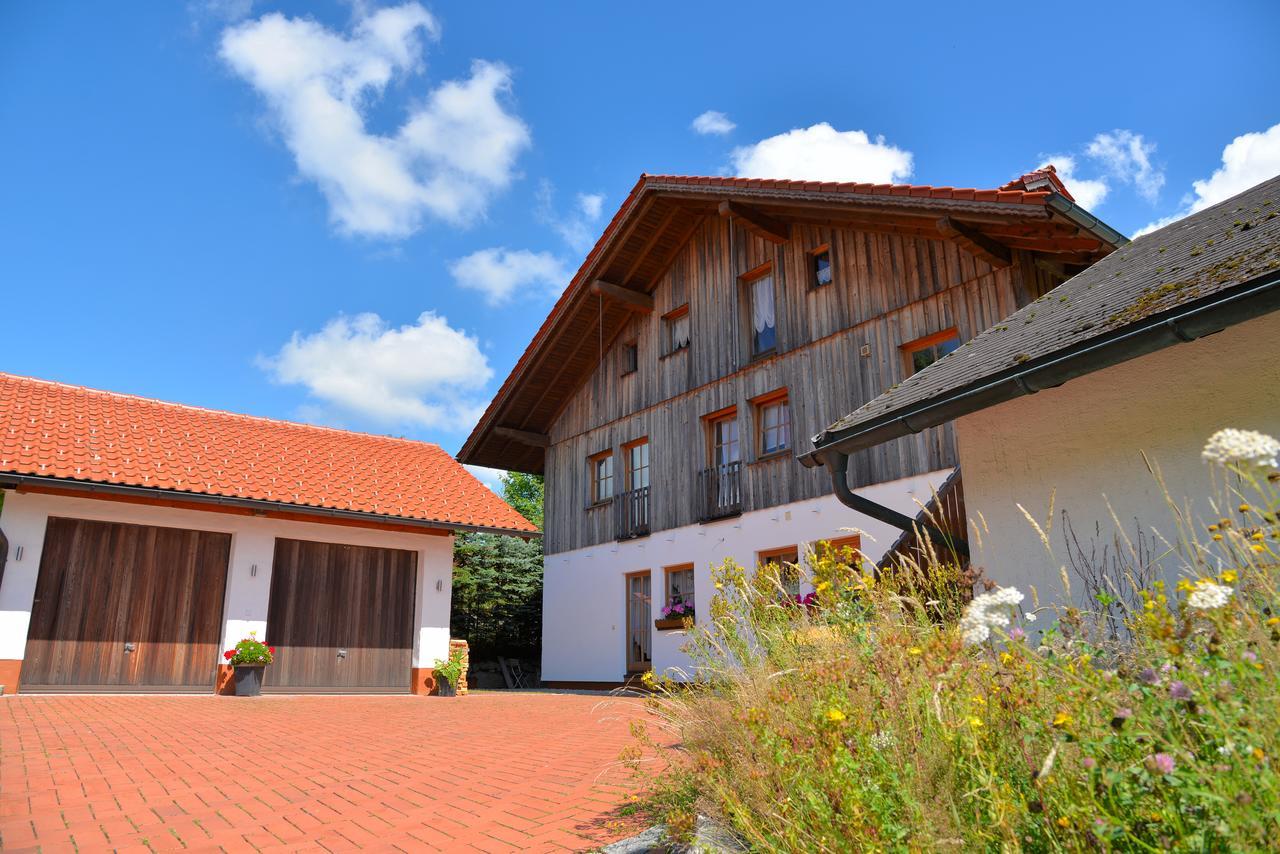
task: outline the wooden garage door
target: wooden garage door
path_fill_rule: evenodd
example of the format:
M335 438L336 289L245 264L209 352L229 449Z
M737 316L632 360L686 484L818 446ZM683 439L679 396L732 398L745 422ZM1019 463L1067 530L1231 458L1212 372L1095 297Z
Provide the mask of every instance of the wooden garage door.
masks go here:
M267 641L277 648L276 661L265 673L264 689L283 691L384 691L405 692L409 691L417 555L411 551L282 539L276 539L267 627Z
M230 534L62 518L48 520L21 680L23 690L56 690L130 687L141 690L213 690L220 645L225 585L231 544Z

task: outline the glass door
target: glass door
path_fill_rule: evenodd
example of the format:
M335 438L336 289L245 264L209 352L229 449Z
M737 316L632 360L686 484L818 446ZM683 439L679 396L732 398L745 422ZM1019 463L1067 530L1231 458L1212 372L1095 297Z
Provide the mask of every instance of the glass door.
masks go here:
M651 577L649 571L627 575L627 671L647 671L651 666L651 643L652 621L651 596Z

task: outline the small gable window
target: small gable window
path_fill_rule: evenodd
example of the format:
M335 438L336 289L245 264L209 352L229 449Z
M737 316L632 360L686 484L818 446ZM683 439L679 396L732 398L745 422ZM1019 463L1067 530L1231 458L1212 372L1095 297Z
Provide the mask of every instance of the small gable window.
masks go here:
M636 340L632 340L622 344L622 362L621 375L627 375L636 372L638 368L638 344Z
M664 337L664 353L669 354L686 349L690 346L691 336L691 320L688 303L674 310L663 317Z
M817 248L810 253L811 267L811 287L821 287L832 283L832 272L831 255L829 246L824 245Z
M909 373L917 373L960 347L958 332L953 328L904 344L902 349L907 359Z
M772 354L776 351L777 339L773 277L770 270L747 281L749 300L751 335L751 357L756 358Z

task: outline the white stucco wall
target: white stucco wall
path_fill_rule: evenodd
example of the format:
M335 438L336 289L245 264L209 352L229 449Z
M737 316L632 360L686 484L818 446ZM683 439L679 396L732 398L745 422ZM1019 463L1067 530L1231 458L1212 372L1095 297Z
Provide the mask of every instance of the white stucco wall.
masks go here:
M1208 499L1213 484L1209 467L1199 456L1208 436L1224 427L1254 429L1280 437L1280 312L1073 380L1058 388L1023 397L959 419L956 424L967 511L972 520L981 514L990 530L973 560L999 583L1035 587L1042 599L1061 601L1060 567L1067 563L1060 511L1065 508L1081 541L1101 523L1103 543L1112 541L1116 528L1106 501L1131 536L1136 516L1143 529L1176 541L1177 530L1163 494L1142 454L1158 468L1178 505L1191 498L1193 511L1210 519ZM1058 557L1052 559L1016 505L1023 505L1043 526L1052 493L1056 496L1051 542ZM1177 560L1165 560L1166 574L1175 575Z
M621 682L626 670L626 574L647 569L651 573L654 617L665 603L664 567L694 563L696 613L708 614L711 597L710 569L730 557L747 567L755 566L757 552L796 545L803 554L805 544L847 536L855 528L862 532L862 549L874 561L897 539L900 531L849 509L832 496L748 513L736 518L657 532L645 538L601 545L547 556L544 565L543 650L542 679L550 681ZM857 493L912 516L942 482L950 472L946 470L859 489ZM678 649L686 639L683 631L653 631L651 647L654 671L688 667L689 661Z
M0 660L23 659L47 520L53 516L225 532L233 536L225 597L222 646L224 650L253 630L270 643L271 637L267 618L274 544L276 537L411 550L418 554L413 667L428 667L448 655L452 562L452 536L414 534L345 526L151 506L114 501L6 491L0 515L0 527L9 539L9 556L0 590Z

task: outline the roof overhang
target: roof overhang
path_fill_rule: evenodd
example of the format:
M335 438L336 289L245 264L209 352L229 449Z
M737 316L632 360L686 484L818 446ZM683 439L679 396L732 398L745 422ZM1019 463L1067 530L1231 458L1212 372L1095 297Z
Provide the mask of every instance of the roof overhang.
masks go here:
M733 216L748 230L777 243L791 224L843 227L953 241L992 263L1008 263L1007 253L1018 248L1042 253L1068 264L1090 264L1127 240L1059 193L780 181L645 175L635 185L489 405L457 456L462 463L541 474L551 426L636 310L642 307L686 243L706 220ZM634 293L639 299L627 299L622 291Z
M813 437L814 449L798 457L807 467L822 465L839 458L1038 391L1058 386L1073 379L1181 343L1189 342L1280 309L1280 272L1272 271L1244 283L1131 324L1063 350L1049 353L1009 370L990 375L896 410L891 410L839 431L825 431Z
M180 504L215 512L241 512L247 514L294 518L299 517L312 521L394 529L430 535L443 535L454 532L476 532L497 534L530 539L540 537L541 532L462 524L390 515L263 500L69 479L8 473L0 473L0 488L133 501L152 504Z

